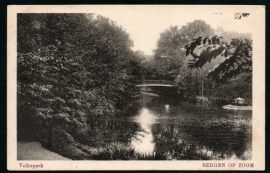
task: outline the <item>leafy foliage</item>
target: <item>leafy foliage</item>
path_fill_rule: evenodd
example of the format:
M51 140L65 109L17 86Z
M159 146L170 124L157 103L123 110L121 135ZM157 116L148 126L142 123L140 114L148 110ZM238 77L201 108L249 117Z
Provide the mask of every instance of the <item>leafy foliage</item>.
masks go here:
M236 31L225 31L222 27L218 27L216 31L214 32L218 33L219 36L222 37L222 41L225 42L230 43L231 40L235 38L248 39L252 40L252 34L250 33L240 33Z
M106 144L105 147L98 147L95 152L93 156L94 159L97 160L133 160L135 155L135 151L134 148L131 147L122 143L116 142L112 142L114 143Z
M181 68L179 75L177 77L174 82L175 82L175 87L176 85L179 96L187 100L191 99L191 101L194 101L196 96L201 94L201 86L202 80L205 80L205 71L200 69L201 70L194 70L186 68Z
M247 17L251 14L249 13L235 13L234 18L237 19L241 19L243 17Z
M177 76L179 74L179 70L182 66L186 64L185 56L183 50L184 45L190 42L194 38L198 36L202 37L206 35L210 35L214 33L213 29L211 29L210 25L206 24L203 20L195 20L180 28L176 27L178 26L171 27L160 34L160 38L157 42L157 48L154 52L154 59L148 62L147 67L149 69L151 75L147 78L169 80L173 81Z
M131 49L132 43L127 33L120 27L110 20L101 16L94 18L92 14L18 14L18 101L19 105L18 110L18 116L23 117L31 117L31 121L41 122L46 121L45 125L38 126L41 128L48 128L52 133L54 125L60 125L72 131L78 127L86 125L87 116L115 116L120 112L119 107L133 90L134 83L141 79L137 77L140 70L140 61ZM138 70L134 74L134 69Z
M131 144L126 144L118 142L111 142L113 143L108 143L103 147L98 147L96 148L92 157L96 160L169 160L169 156L168 158L169 153L163 152L142 153L136 152L134 148L129 145Z
M215 36L210 39L207 37L204 38L200 37L196 39L185 47L187 55L191 54L193 58L189 64L189 68L197 68L201 67L208 62L220 55L225 57L225 60L210 72L208 73L208 77L210 77L214 80L220 82L224 82L229 79L235 77L243 72L250 73L252 72L252 40L246 39L234 39L229 43L221 41L222 37ZM199 52L198 49L202 49ZM193 52L197 50L197 53Z

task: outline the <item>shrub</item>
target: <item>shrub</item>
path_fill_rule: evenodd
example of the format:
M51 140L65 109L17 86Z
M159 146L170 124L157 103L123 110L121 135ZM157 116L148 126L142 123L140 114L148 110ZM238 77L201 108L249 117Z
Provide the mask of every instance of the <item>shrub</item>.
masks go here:
M130 146L123 143L117 142L112 142L114 143L107 144L103 147L98 147L95 152L93 156L93 159L98 160L134 160L135 158L135 152L134 148Z
M170 155L168 154L170 153L156 152L155 151L151 153L146 153L140 154L142 153L136 153L136 160L170 160L172 159Z

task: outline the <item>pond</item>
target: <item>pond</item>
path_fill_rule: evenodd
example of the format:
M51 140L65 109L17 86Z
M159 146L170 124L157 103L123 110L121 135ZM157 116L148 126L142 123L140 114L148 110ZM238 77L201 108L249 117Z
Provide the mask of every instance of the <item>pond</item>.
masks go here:
M185 103L175 100L166 99L160 96L145 94L142 93L138 98L133 100L121 116L108 119L103 118L90 120L88 126L78 132L79 136L77 140L83 144L91 146L101 146L113 142L120 142L131 145L137 152L150 154L154 152L164 151L170 153L173 159L184 160L197 160L204 159L215 160L232 159L249 160L252 156L252 111L230 110L223 110L222 106L185 104Z

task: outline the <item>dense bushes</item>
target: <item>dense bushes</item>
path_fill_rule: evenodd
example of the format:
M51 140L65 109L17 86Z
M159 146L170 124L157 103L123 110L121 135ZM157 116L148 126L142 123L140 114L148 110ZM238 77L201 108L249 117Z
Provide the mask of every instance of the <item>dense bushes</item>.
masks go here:
M24 119L28 117L30 121L40 124L34 128L37 132L39 128L42 132L46 126L48 133L48 138L52 138L53 126L60 125L64 127L69 131L74 131L77 127L85 125L88 116L112 116L116 115L120 112L119 108L134 88L134 83L141 79L132 75L132 69L139 68L140 61L136 59L136 57L131 49L132 43L127 33L113 22L106 18L99 16L96 18L90 14L18 14L18 54L17 58L18 62L18 119ZM18 121L18 126L23 127L20 123L24 121Z

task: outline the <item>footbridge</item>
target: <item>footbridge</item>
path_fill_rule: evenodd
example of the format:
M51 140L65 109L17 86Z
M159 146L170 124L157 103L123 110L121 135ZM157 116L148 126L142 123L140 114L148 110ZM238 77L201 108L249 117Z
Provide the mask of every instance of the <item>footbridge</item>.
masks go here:
M173 81L161 80L145 80L141 83L143 84L136 85L136 87L174 87L173 85Z

